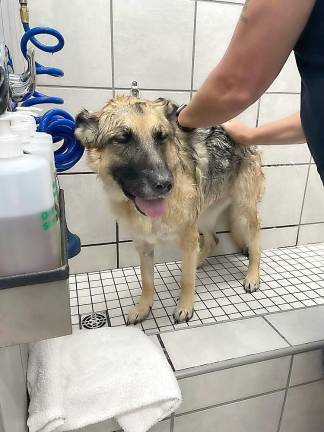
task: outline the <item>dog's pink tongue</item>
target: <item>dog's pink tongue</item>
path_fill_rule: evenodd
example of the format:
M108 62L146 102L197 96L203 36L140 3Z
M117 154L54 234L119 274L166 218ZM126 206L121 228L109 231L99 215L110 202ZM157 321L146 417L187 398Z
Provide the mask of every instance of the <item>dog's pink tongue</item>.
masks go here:
M135 201L135 202L138 207L144 214L153 218L161 217L164 212L165 212L166 206L166 200L164 199L157 199L147 200L137 197L136 196Z

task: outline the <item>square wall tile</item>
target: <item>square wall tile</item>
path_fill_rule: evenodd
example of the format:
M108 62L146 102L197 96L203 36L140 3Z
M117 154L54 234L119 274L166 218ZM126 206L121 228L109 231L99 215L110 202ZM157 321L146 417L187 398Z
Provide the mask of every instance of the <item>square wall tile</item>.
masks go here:
M324 223L318 223L320 224L301 225L300 228L298 240L298 245L313 243L324 242Z
M82 247L81 252L75 257L69 260L70 272L71 274L78 273L88 272L111 269L117 267L117 250L115 244L108 245L97 245Z
M269 315L267 319L291 345L295 345L304 344L320 340L324 340L324 328L323 324L324 320L324 306L319 306L310 308L292 311Z
M195 48L194 79L193 83L194 89L198 89L207 77L213 68L220 60L224 54L229 44L242 9L241 4L231 4L211 2L197 2L197 9L196 42Z
M269 249L282 247L287 246L296 246L298 227L294 226L292 227L284 227L265 229L261 230L261 249Z
M280 431L283 432L319 432L323 430L324 420L324 412L323 408L324 402L324 381L320 381L318 382L304 385L289 389L283 415Z
M206 407L228 402L268 392L285 388L287 380L290 363L290 357L282 357L282 358L266 361L259 362L251 364L210 373L198 375L179 380L179 383L183 398L183 402L178 411L178 413L188 412Z
M50 96L57 96L64 99L64 104L62 105L45 104L38 106L45 111L54 108L61 108L69 112L72 116L76 116L82 109L86 109L90 111L97 111L113 96L112 90L107 89L85 88L79 87L81 88L43 86L38 86L37 88L40 92Z
M179 0L175 2L171 0L125 0L113 2L114 43L115 87L129 87L134 79L140 87L148 89L177 89L190 90L193 42L194 10L194 2L185 0Z
M303 210L302 218L301 223L307 223L324 222L324 188L316 167L315 165L311 165L309 175L306 192Z
M176 370L180 370L245 356L287 347L287 343L278 335L264 319L260 318L251 318L208 326L182 330L161 334L162 341Z
M111 51L110 42L110 9L108 0L96 0L96 2L89 2L85 0L79 0L76 7L75 2L60 0L48 0L45 8L43 0L29 0L31 26L46 26L55 28L63 35L65 42L63 49L53 55L37 50L36 57L38 62L46 66L52 66L64 69L64 76L59 78L42 75L37 77L37 84L66 85L96 87L111 87L112 83Z
M298 166L288 166L264 167L263 170L265 177L265 193L261 203L261 222L263 227L274 227L286 225L295 225L299 223L308 169L308 165L300 165Z
M208 432L217 431L221 432L225 431L236 432L276 432L278 426L284 394L284 392L278 392L273 394L258 397L197 412L180 416L175 418L174 432Z
M286 62L278 76L268 90L270 92L280 92L284 93L293 92L299 93L301 89L301 80L299 72L296 63L295 57L293 51L288 58Z
M108 199L100 181L94 174L73 174L69 175L59 175L60 187L64 190L65 196L66 214L68 225L71 231L79 235L82 245L112 242L116 242L116 225L114 216L111 213L108 206Z
M112 419L102 422L86 426L75 430L75 432L115 432L119 431L121 432L120 427L117 422L113 419Z
M27 399L26 376L21 360L21 354L19 344L14 346L0 348L0 368L1 372L0 379L0 402L1 430L6 431L19 432L21 431L26 432L27 413L28 403Z
M294 355L290 381L289 385L292 386L297 385L308 382L318 380L324 378L324 373L323 352L321 349Z
M266 94L262 96L261 100L258 125L262 125L283 118L299 111L300 107L300 96L296 94ZM263 165L284 164L305 163L309 163L310 159L310 153L306 144L296 144L292 143L288 145L268 145L260 146L262 161Z
M161 244L157 245L155 249L154 260L155 263L167 262L172 261L181 260L181 255L180 250L176 243L172 242L168 242ZM137 252L132 242L128 242L126 243L119 243L119 266L122 267L135 266L139 265L139 257Z

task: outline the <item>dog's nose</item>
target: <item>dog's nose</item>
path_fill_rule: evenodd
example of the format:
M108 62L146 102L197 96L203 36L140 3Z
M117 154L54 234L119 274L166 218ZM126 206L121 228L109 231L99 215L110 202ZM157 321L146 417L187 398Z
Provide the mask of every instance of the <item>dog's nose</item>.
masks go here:
M172 183L170 179L160 179L154 184L154 188L157 193L164 194L169 193L172 188Z

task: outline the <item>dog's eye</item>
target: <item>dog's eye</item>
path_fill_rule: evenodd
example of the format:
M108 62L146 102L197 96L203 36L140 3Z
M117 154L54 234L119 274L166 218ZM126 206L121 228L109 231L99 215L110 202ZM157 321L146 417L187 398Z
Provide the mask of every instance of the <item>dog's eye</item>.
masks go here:
M130 130L126 129L124 130L118 134L119 135L114 136L113 140L118 143L124 144L129 142L132 138L132 133Z
M157 130L159 131L155 131L153 136L156 141L161 142L165 141L168 137L168 136L167 132L166 132L162 130Z

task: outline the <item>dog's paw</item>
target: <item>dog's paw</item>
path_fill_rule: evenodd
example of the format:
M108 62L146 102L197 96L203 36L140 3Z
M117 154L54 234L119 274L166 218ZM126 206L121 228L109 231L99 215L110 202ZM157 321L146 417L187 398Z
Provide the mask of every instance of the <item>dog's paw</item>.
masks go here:
M250 277L247 275L243 283L243 286L246 292L250 293L254 292L258 290L260 286L260 281L259 277Z
M175 310L173 314L174 319L175 323L187 322L192 318L194 311L193 306L185 307L178 305Z
M127 321L127 325L133 324L134 325L145 320L148 316L150 313L151 309L151 305L144 304L139 303L136 305L129 311Z

